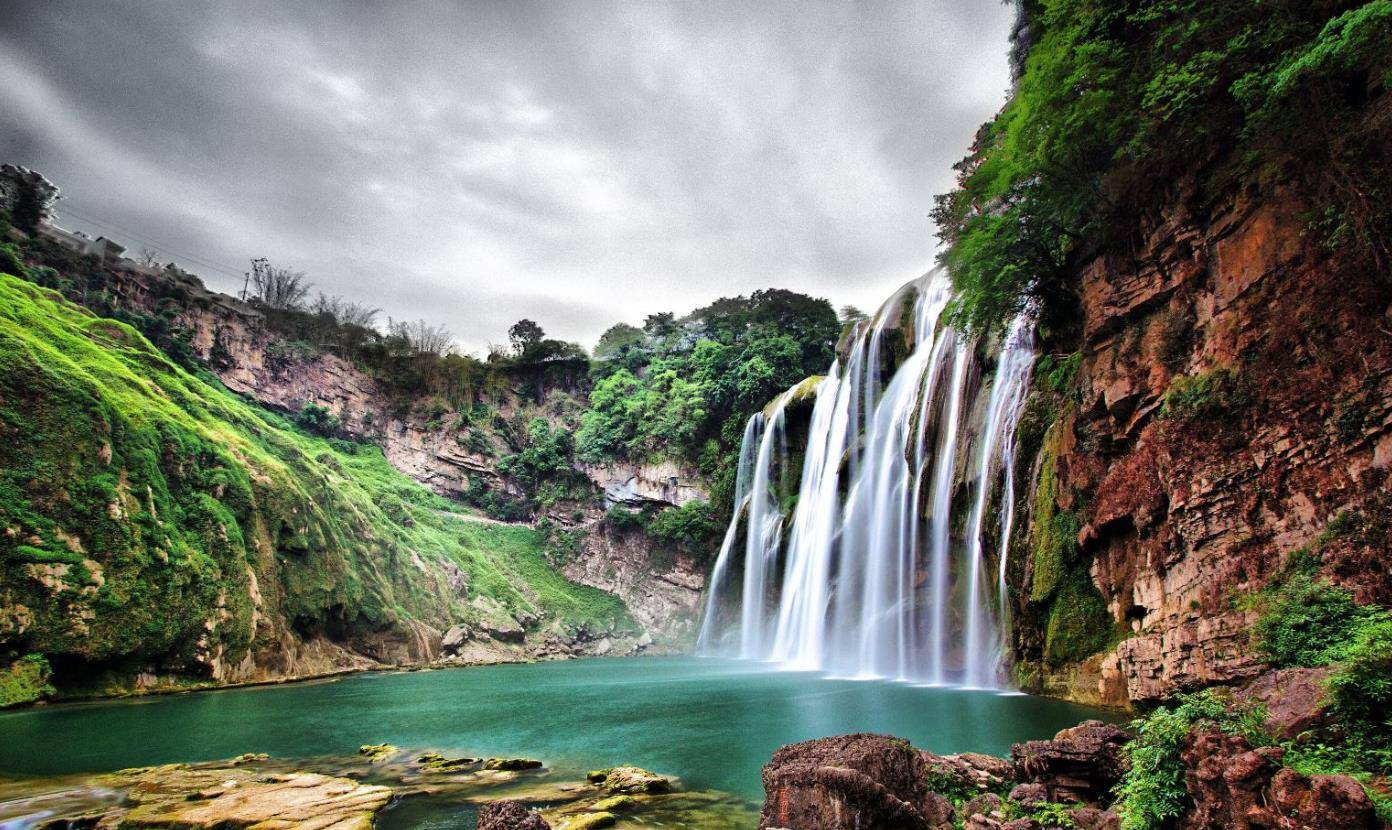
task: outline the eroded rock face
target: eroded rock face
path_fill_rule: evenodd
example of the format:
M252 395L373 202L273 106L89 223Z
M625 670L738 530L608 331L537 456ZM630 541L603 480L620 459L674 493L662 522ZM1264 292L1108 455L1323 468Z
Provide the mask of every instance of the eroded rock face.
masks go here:
M951 825L952 807L942 796L929 792L925 784L926 766L923 757L906 742L886 735L856 734L803 742L778 749L762 775L766 798L759 827L804 830L928 830Z
M1305 776L1281 765L1284 752L1280 747L1252 747L1244 738L1215 731L1200 731L1191 735L1182 754L1186 769L1186 786L1195 804L1193 811L1185 818L1184 826L1192 830L1248 830L1252 828L1280 828L1287 830L1371 830L1379 826L1373 806L1361 784L1347 776Z
M1128 766L1122 750L1132 737L1128 733L1116 726L1095 721L1087 721L1077 726L1060 731L1052 740L1030 741L1012 746L1011 757L1017 780L1039 787L1028 795L1034 800L1069 803L1093 803L1107 799Z
M1113 620L1135 632L1104 659L1082 669L1095 697L1060 677L1050 691L1115 705L1162 699L1210 684L1240 684L1266 671L1249 640L1250 614L1234 608L1233 597L1263 587L1293 551L1308 544L1345 510L1378 514L1392 459L1392 339L1385 335L1392 290L1368 268L1310 244L1298 192L1245 192L1214 208L1200 210L1191 184L1180 183L1166 210L1142 221L1142 244L1097 256L1079 269L1082 323L1078 380L1082 404L1067 410L1058 425L1059 505L1076 512L1083 525L1078 541ZM1392 597L1392 580L1374 548L1335 541L1326 560L1326 575L1354 591L1363 603ZM1227 372L1232 398L1200 417L1161 417L1165 396L1177 378ZM1042 634L1022 635L1020 659L1034 660Z

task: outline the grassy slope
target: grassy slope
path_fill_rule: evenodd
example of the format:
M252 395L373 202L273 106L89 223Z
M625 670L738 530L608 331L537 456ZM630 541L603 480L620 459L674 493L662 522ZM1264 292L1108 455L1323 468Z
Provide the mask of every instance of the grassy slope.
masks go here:
M543 625L558 621L598 629L628 624L622 604L615 597L566 582L545 560L543 534L529 529L470 523L450 515L456 508L392 469L375 447L327 441L297 432L284 418L243 401L209 378L196 377L175 365L131 327L95 316L26 281L0 274L0 661L31 651L58 658L56 683L63 684L62 664L200 673L211 654L235 664L253 647L255 594L264 598L260 612L304 634L321 631L337 636L395 629L414 618L439 626L483 615L469 601L485 595ZM469 587L459 592L460 570Z

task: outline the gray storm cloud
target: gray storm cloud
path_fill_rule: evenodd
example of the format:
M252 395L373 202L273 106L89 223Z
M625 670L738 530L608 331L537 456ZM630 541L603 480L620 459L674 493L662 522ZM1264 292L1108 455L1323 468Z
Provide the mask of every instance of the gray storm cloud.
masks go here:
M526 315L555 335L590 343L610 324L665 310L683 312L718 297L777 285L868 307L929 266L936 245L928 213L975 130L1002 102L1010 79L1006 55L1012 8L990 0L924 0L914 3L758 2L357 2L325 3L29 0L0 7L0 159L40 169L64 188L60 221L178 259L219 290L237 290L247 259L263 255L308 272L318 288L378 305L393 317L443 322L469 350L504 339L507 324Z

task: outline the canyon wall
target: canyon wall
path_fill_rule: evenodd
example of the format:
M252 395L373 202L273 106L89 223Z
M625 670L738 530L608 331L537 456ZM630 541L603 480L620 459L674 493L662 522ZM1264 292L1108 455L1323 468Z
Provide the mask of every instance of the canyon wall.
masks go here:
M1043 388L1044 378L1036 378L1036 409L1057 412L1035 459L1035 485L1022 507L1033 524L1021 537L1016 657L1027 686L1062 696L1116 705L1158 700L1183 690L1242 681L1265 671L1249 633L1255 615L1243 600L1275 578L1296 550L1321 554L1323 573L1365 602L1392 600L1387 554L1388 467L1392 460L1392 296L1385 273L1312 241L1303 202L1293 190L1252 188L1202 211L1191 182L1180 186L1167 209L1151 220L1134 250L1104 252L1085 261L1078 272L1082 327L1076 378L1063 395ZM1106 618L1094 617L1090 626L1113 624L1104 653L1084 661L1048 661L1045 642L1065 630L1044 620L1039 583L1057 569L1043 523L1050 521L1076 534L1074 556L1105 603Z

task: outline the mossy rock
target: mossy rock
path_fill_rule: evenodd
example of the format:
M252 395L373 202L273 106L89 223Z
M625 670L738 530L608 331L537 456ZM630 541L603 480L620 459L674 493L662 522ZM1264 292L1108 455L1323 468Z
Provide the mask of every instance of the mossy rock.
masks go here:
M595 830L614 826L619 818L610 812L591 812L577 815L567 818L556 830Z
M670 780L664 777L635 766L621 766L589 772L587 779L608 792L630 794L657 794L671 792L673 788Z
M398 752L398 748L392 744L382 743L384 744L366 745L361 745L358 751L358 753L367 757L369 761L376 763L385 760L389 758Z
M544 764L539 760L523 758L488 758L483 763L483 768L487 770L502 771L521 771L541 768Z
M478 765L481 760L477 758L463 757L449 758L437 752L425 753L418 757L417 761L426 771L445 772L451 772Z
M591 805L590 810L597 812L624 812L632 809L637 805L637 801L632 797L628 795L618 795L603 799Z

